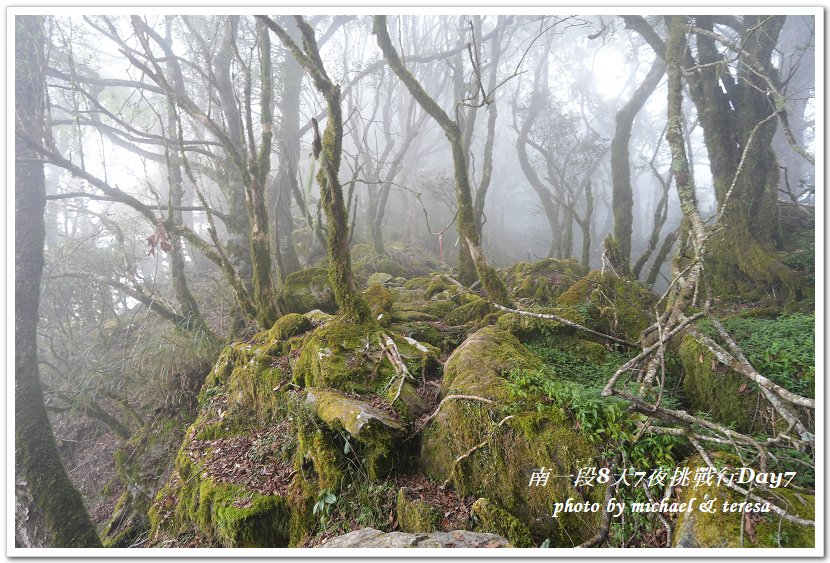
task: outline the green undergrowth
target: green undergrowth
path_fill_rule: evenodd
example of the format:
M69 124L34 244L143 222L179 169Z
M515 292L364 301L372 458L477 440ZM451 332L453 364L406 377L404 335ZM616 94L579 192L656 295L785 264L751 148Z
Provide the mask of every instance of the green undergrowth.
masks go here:
M765 318L733 318L722 321L722 325L741 347L750 363L764 376L791 391L811 398L815 398L815 314L794 313L771 319ZM701 328L712 337L716 336L716 331L707 323L702 323Z
M563 410L573 421L580 434L599 449L600 457L608 461L619 455L614 473L618 474L630 468L649 472L659 467L669 469L675 467L685 449L679 438L673 436L646 434L639 436L638 424L644 421L646 417L628 411L629 402L615 397L602 397L601 392L609 379L628 358L619 351L607 350L600 344L571 337L562 337L553 346L539 338L526 346L545 363L540 369L513 370L509 375L509 390L514 399L513 408L522 409L535 403L536 410L543 412L551 408L546 403ZM659 529L660 523L653 514L631 514L623 521L613 519L610 531L610 541L613 546L624 545L636 530L637 537L642 537ZM638 487L622 485L615 492L615 496L626 503L647 501L646 493ZM676 408L678 398L667 393L662 400L662 405ZM629 390L636 393L636 384L632 383ZM655 490L652 494L661 494Z

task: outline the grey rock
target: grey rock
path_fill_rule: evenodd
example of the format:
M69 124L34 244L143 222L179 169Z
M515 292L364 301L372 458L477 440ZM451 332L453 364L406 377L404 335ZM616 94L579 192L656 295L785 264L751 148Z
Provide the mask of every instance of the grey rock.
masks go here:
M513 547L504 537L493 534L458 530L447 532L435 532L428 534L412 534L400 532L393 532L385 533L372 528L364 528L331 539L319 547L326 548L490 548Z

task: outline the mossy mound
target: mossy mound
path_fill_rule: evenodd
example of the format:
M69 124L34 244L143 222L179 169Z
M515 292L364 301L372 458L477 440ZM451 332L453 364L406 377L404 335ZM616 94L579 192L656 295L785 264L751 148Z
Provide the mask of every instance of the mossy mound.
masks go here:
M556 304L584 309L589 328L635 342L639 339L641 331L652 323L649 314L657 299L647 288L635 280L618 276L611 272L592 271L575 283L557 298Z
M441 529L441 522L443 514L440 508L417 498L410 498L409 492L405 487L400 489L397 496L396 509L398 523L401 531L407 533L432 533Z
M289 274L285 280L278 301L279 307L283 313L304 313L316 309L329 313L335 313L337 309L334 293L330 285L327 269L322 268L309 268Z
M576 259L561 259L547 258L534 263L519 262L505 271L504 278L505 283L514 299L527 299L538 305L545 306L553 305L560 294L585 275L586 271Z
M362 243L354 245L351 250L353 270L357 279L365 282L373 273L384 273L396 277L402 277L407 278L426 274L436 270L446 269L446 267L418 248L399 243L387 244L382 253L376 253L369 244Z
M365 458L369 480L375 480L390 470L397 451L392 447L397 438L401 437L405 429L404 425L389 414L360 400L348 397L334 391L322 389L307 389L306 402L312 409L317 417L331 430L335 432L344 431L362 445L361 457Z
M487 300L475 295L470 301L454 309L444 317L444 321L451 326L463 325L469 323L479 323L489 314L494 311Z
M769 405L756 386L730 368L719 363L710 351L696 342L692 336L686 335L677 351L683 368L683 388L693 407L696 411L709 413L715 421L735 427L738 431L751 433L763 428L764 412L769 410Z
M559 321L528 316L515 313L507 313L498 317L495 324L500 328L523 340L533 339L540 337L558 337L572 334L575 329ZM584 326L590 320L584 307L559 305L555 307L534 308L533 312L544 314L551 314Z
M280 494L263 494L238 483L221 482L217 475L207 470L205 462L213 456L220 456L220 447L210 449L201 456L185 444L176 459L176 471L167 486L160 493L150 511L150 518L153 525L151 538L160 534L174 535L188 531L194 528L223 547L286 547L292 543L292 530L300 530L296 523L306 511L293 509L285 491ZM295 537L293 544L301 538Z
M529 529L512 515L494 504L488 499L480 497L472 506L471 515L473 519L475 531L497 534L506 538L514 547L525 548L535 546Z
M506 400L509 396L505 376L513 369L535 369L541 366L541 361L528 351L516 338L494 326L488 326L479 330L465 340L446 361L442 383L442 395L455 394L471 394L494 400Z
M581 493L572 488L569 479L551 480L546 487L528 487L529 478L535 469L554 466L557 474L575 473L580 466L596 465L597 451L573 429L573 423L561 409L540 404L536 408L525 411L513 409L510 388L505 377L514 369L539 369L542 363L511 335L491 325L479 330L465 341L446 362L441 395L470 395L493 401L489 403L473 399L456 399L445 402L436 418L423 429L420 459L421 467L429 478L441 482L449 479L459 494L488 498L525 524L539 542L549 537L552 546L571 546L591 536L598 527L598 515L570 514L554 519L551 514L552 503L573 496L580 499ZM585 492L600 501L601 489Z
M276 321L272 328L267 331L261 332L253 336L252 341L253 345L265 345L265 349L261 351L263 354L281 355L287 353L290 348L288 341L292 338L296 337L312 329L314 325L308 317L298 313L288 313Z
M389 320L392 309L396 299L395 293L389 289L381 285L371 283L363 293L372 314L372 318L378 320Z
M298 348L299 356L293 365L293 380L295 384L305 387L331 388L361 394L373 392L389 383L397 374L384 352L387 337L392 339L410 373L416 376L432 374L438 366L436 349L418 342L412 343L398 333L384 329L375 323L355 324L346 321L334 320L319 327L309 334Z
M723 511L724 503L757 502L724 486L702 484L697 487L691 486L684 488L678 502L688 502L696 496L698 505L707 494L709 499L716 498L714 513L701 512L696 509L681 513L676 524L673 542L674 547L693 548L811 548L815 546L816 528L787 521L773 512L761 512L747 513ZM762 493L757 487L752 490L764 499L774 503L791 514L809 520L815 520L815 496L783 487ZM725 466L729 472L738 472L743 465L730 454L715 454L713 461L718 468ZM706 467L706 463L697 455L683 463L688 467Z

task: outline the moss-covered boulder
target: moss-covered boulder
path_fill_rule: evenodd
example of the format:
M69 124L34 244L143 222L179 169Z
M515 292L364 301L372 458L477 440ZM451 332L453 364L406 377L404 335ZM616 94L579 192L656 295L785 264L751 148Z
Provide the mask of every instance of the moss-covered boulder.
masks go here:
M744 377L718 362L712 353L695 341L692 336L686 335L677 351L683 368L683 388L693 407L697 411L709 413L715 420L721 423L734 426L738 431L750 433L762 429L769 410L769 404L757 388Z
M618 276L612 272L592 271L571 286L556 299L556 304L580 308L585 312L587 326L601 332L636 342L639 338L641 331L652 323L647 313L652 310L657 298L650 290L634 279Z
M528 410L515 410L507 377L513 369L539 369L542 363L514 337L492 325L479 330L465 341L446 362L441 395L465 395L487 399L457 399L445 401L435 419L422 430L420 464L426 475L437 482L450 481L459 494L487 498L525 524L539 543L549 537L552 546L571 546L591 536L598 528L598 515L570 514L553 518L551 514L553 503L572 496L601 499L601 487L583 491L574 490L569 479L552 479L546 487L528 487L533 471L544 467L553 468L557 475L576 473L580 467L597 465L597 450L574 429L573 421L558 407L540 405Z
M396 504L397 521L401 531L407 533L430 533L440 530L443 514L440 508L417 498L412 498L411 492L404 486L398 492Z
M507 400L509 395L505 375L515 369L535 369L541 367L541 361L532 354L512 335L492 325L479 330L465 340L445 362L444 375L442 382L442 395L455 394L471 394L494 400Z
M815 546L816 527L788 522L773 512L751 512L743 513L739 511L740 503L747 502L755 506L755 501L724 486L718 487L714 481L708 485L691 486L684 488L678 501L687 503L693 498L697 497L697 507L705 499L716 498L713 513L702 512L697 509L680 513L674 531L673 546L684 548L811 548ZM814 495L783 487L765 492L756 487L752 490L764 499L773 502L791 514L807 520L815 520L815 499ZM732 456L717 454L714 459L715 466L725 466L728 472L739 472L742 464ZM684 466L692 468L706 467L706 463L697 455L685 462Z
M531 300L535 305L548 306L555 304L557 297L574 283L585 275L586 271L576 259L561 259L547 258L534 263L519 262L505 271L504 277L506 286L514 298Z
M480 498L472 505L471 514L474 524L475 531L497 534L508 539L513 546L523 548L535 546L528 527L507 511L497 506L488 499Z
M404 425L390 414L363 401L349 397L331 390L319 389L308 389L306 393L306 403L310 406L317 417L331 430L336 432L343 431L348 433L349 439L354 438L361 446L356 452L361 458L365 459L369 480L375 480L389 472L396 457L397 450L394 446L405 430Z
M367 286L376 285L384 285L388 282L393 279L393 276L387 273L381 272L377 272L369 276L367 280Z
M280 308L284 313L305 313L315 309L319 309L327 313L335 313L337 309L334 293L329 283L328 272L323 268L308 268L288 275L285 280L278 300Z
M470 301L454 309L443 318L448 325L455 326L470 323L479 322L494 310L486 299L475 296Z
M542 337L559 337L572 334L575 329L560 321L535 317L513 313L506 313L498 317L495 324L500 328L523 340L527 340ZM583 307L559 305L555 307L534 308L533 312L553 315L584 326L590 321Z
M299 354L292 366L294 383L303 387L331 388L360 394L371 393L389 385L392 379L397 377L397 372L385 353L386 337L391 338L409 372L415 376L432 374L438 366L437 351L431 346L409 341L397 332L385 329L376 323L355 324L344 320L334 320L319 327L309 334L297 349Z
M372 441L379 434L401 434L404 430L403 425L389 414L364 402L330 390L322 389L308 389L306 393L306 401L322 421L333 428L345 430L352 436L360 440Z
M377 320L385 319L389 319L396 298L395 293L383 285L375 284L371 284L364 290L363 294L370 308L373 318Z
M314 325L308 317L298 313L288 313L276 321L272 328L267 331L261 332L255 335L252 339L253 344L258 345L266 345L265 349L261 353L278 355L287 353L289 347L287 346L288 340L304 333L312 329Z
M167 487L161 491L150 511L150 519L153 524L152 537L162 532L173 535L195 529L223 547L287 547L291 542L291 530L299 530L295 522L305 511L292 509L287 493L279 494L264 494L239 483L222 482L221 474L211 470L205 462L212 457L221 455L221 446L194 456L194 451L185 445L176 460L176 472Z

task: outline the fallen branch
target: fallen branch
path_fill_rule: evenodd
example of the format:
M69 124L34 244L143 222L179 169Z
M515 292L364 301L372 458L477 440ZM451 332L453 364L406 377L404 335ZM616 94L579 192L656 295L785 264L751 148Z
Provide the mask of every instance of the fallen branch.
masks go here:
M753 499L754 501L762 503L769 503L770 510L784 519L790 522L803 525L815 527L815 521L792 515L772 502L753 493L746 489L735 484L730 480L724 480L724 485L728 488L740 493ZM718 471L708 454L699 442L691 437L690 441L698 451L705 462L707 463L708 467L716 472Z

